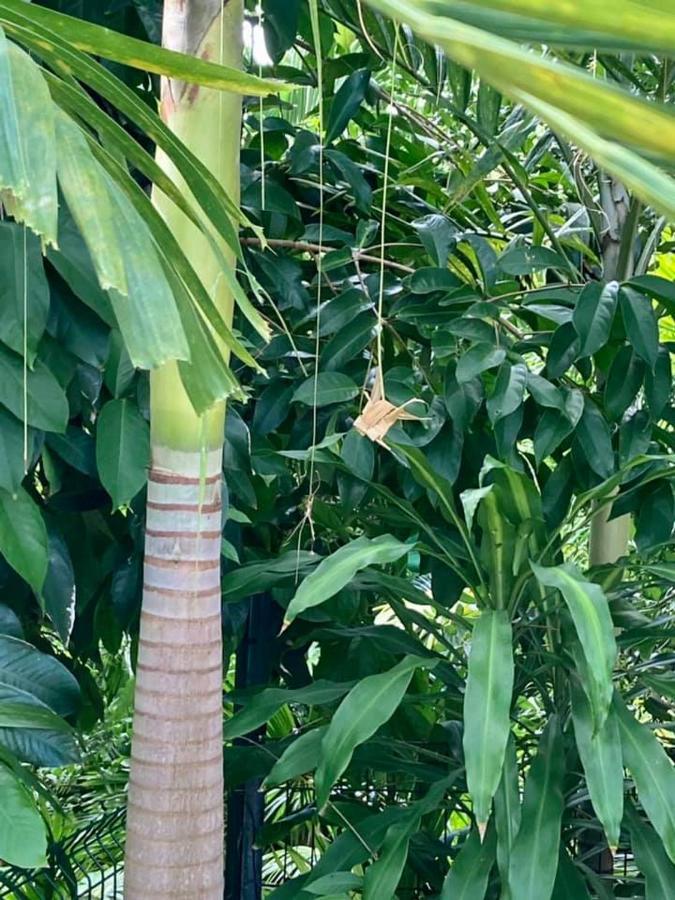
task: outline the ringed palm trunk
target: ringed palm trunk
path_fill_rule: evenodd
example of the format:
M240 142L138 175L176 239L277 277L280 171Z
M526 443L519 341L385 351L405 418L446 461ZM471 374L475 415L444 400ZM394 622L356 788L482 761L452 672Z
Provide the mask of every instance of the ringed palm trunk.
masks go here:
M148 489L144 577L129 790L125 880L125 900L153 900L164 897L221 900L223 891L222 645L220 604L221 480L225 406L223 401L200 417L194 411L180 381L176 365L171 363L151 373L151 426L152 458ZM169 126L211 170L235 199L238 195L241 98L163 78L160 114ZM190 0L164 0L163 46L229 65L241 64L243 0ZM232 300L218 275L219 264L202 234L159 192L153 198L228 322L232 319ZM161 153L157 159L178 184L181 178Z

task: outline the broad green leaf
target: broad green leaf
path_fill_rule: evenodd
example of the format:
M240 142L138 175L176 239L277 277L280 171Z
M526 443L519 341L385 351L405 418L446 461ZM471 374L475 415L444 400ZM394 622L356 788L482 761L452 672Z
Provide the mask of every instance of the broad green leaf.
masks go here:
M372 851L378 851L390 826L404 818L406 810L400 808L390 807L351 823L351 813L347 814L352 828L346 829L331 842L317 863L311 871L303 885L304 889L326 875L334 872L347 871L364 862L370 857ZM271 896L285 896L277 890ZM298 896L299 891L288 896Z
M659 345L658 326L651 300L643 294L628 286L623 286L619 292L621 309L627 337L636 352L647 364L650 370L654 372L659 352Z
M342 444L341 453L342 458L351 472L363 479L370 480L373 476L375 457L373 442L352 428L346 435Z
M637 147L643 151L668 158L671 151L669 142L675 133L675 122L664 107L650 104L593 77L582 69L543 57L511 41L463 23L448 16L433 15L413 0L369 0L369 5L409 25L421 36L441 47L455 61L475 71L492 85L546 118L539 110L545 106L570 119L578 120L582 127L592 129L599 135Z
M577 748L583 765L589 792L596 813L603 826L610 847L615 848L619 845L621 824L623 813L623 762L620 735L615 713L611 708L605 721L599 729L594 728L592 710L584 692L576 682L572 680L571 689L572 711Z
M96 460L101 481L112 498L113 508L117 508L130 502L146 483L150 459L150 441L149 426L134 403L129 399L109 400L103 407L97 420L96 441Z
M317 680L307 687L290 690L282 688L268 688L241 701L244 708L224 723L223 734L224 739L229 740L239 737L252 731L269 721L277 711L287 704L297 703L309 706L329 704L342 697L353 687L353 682L336 683L323 680Z
M507 519L500 508L494 492L488 492L479 507L479 521L483 534L481 549L481 557L485 570L489 573L490 595L492 604L500 610L507 607L513 582L513 566L515 535L515 528Z
M358 316L342 329L335 334L322 350L320 360L321 368L327 371L337 371L358 357L371 340L375 332L375 321L371 312L367 312Z
M580 348L579 355L583 357L592 355L607 343L616 309L619 287L617 282L610 282L605 285L593 282L587 285L579 294L573 313L573 324L580 340Z
M326 897L349 895L350 891L359 890L363 884L363 878L350 872L335 872L324 876L311 883L305 890L308 893L315 896Z
M54 107L46 84L37 65L23 50L7 41L4 32L0 26L0 189L6 192L4 200L9 210L19 222L23 222L48 244L55 245L57 241L57 195L54 129Z
M38 358L33 369L25 372L21 358L0 345L0 402L19 419L24 420L24 383L27 395L27 421L29 425L42 430L63 433L66 429L69 411L68 401L62 388L52 373Z
M600 586L585 579L574 565L569 563L552 567L543 567L531 562L532 569L537 579L543 586L556 589L560 591L568 607L580 642L588 669L588 675L592 681L594 689L589 697L592 704L595 696L600 708L593 708L594 732L601 728L607 716L613 693L612 675L617 652L613 625L606 596Z
M0 551L8 563L30 586L37 594L41 592L47 572L48 564L48 549L47 532L38 506L23 488L19 488L14 495L0 488Z
M617 693L614 694L614 707L617 714L622 742L624 763L632 775L640 802L657 832L670 859L675 863L675 769L663 746L648 725L638 722Z
M18 490L25 476L24 461L24 431L23 424L4 407L0 406L0 487L13 494ZM35 450L35 432L29 428L28 437L28 450L29 464L32 462Z
M659 419L665 408L671 394L673 381L672 376L670 354L666 347L660 347L653 373L648 367L645 375L644 390L651 417L655 420Z
M670 482L658 482L641 500L636 524L635 541L639 551L644 553L661 544L666 544L670 539L675 519L675 496Z
M46 865L47 838L46 827L34 801L24 786L7 766L0 764L0 858L9 864L26 868L38 868Z
M627 817L632 840L631 845L636 861L646 880L646 900L669 900L672 894L675 883L675 865L668 857L658 836L650 826L641 819L631 804L627 808Z
M322 406L350 400L357 396L359 389L355 382L345 374L336 372L321 372L316 376L311 376L298 387L293 396L293 400L308 406Z
M452 775L433 784L422 799L412 804L406 809L401 821L391 825L387 831L378 859L367 868L363 886L363 900L391 900L395 895L406 863L411 838L419 829L422 817L437 810L442 802L445 791L455 781Z
M444 881L439 900L484 900L487 888L489 877L495 858L495 828L490 827L482 842L477 830L473 829L453 863Z
M594 403L587 398L584 402L584 408L583 413L576 427L575 436L590 468L603 479L609 478L615 470L614 456L608 424Z
M123 236L117 226L116 213L110 194L110 185L105 173L93 157L84 134L64 113L58 112L55 123L58 180L70 211L88 248L101 288L105 290L114 289L120 294L126 296L128 291L124 252ZM127 236L129 242L136 239L136 234Z
M36 355L38 343L45 329L49 308L49 289L44 272L39 239L25 227L12 222L0 222L0 269L3 273L3 280L0 286L0 334L3 342L18 354L23 354L25 336L28 363L32 365Z
M485 609L474 626L468 665L468 673L464 704L464 725L463 744L468 790L473 802L473 809L479 828L483 828L489 819L493 797L500 782L510 727L510 709L512 698L514 672L511 623L507 610Z
M563 322L554 332L549 347L546 363L546 373L551 378L558 378L566 372L579 355L580 345L579 338L572 322Z
M461 356L458 361L455 376L457 381L460 385L470 381L482 372L500 365L505 360L506 352L503 348L495 347L491 344L477 344Z
M498 261L499 268L507 274L518 276L549 268L567 269L567 263L557 252L542 246L520 246L509 249L502 254Z
M19 619L15 612L8 606L4 604L0 604L0 634L22 639L24 636L23 628Z
M79 758L78 749L71 728L67 723L33 695L15 688L8 687L0 682L0 745L21 761L35 766L48 767L62 766L78 762Z
M560 856L552 900L587 900L591 900L586 884L579 868L573 863L564 847L561 847Z
M314 769L318 762L322 738L325 733L327 726L319 726L298 736L284 751L265 778L264 787L273 787L304 774Z
M426 266L417 269L409 278L408 282L411 292L417 294L425 294L440 291L446 293L462 286L462 282L452 273L447 268L441 267L436 267Z
M0 19L11 32L13 24L27 28L41 38L57 36L86 52L135 68L231 92L264 96L281 87L279 82L265 80L231 67L208 61L202 58L162 48L154 44L139 40L89 22L38 6L31 6L29 11L21 0L2 0L0 7Z
M611 419L619 419L634 400L642 383L645 367L641 358L628 345L619 349L610 367L605 386L604 398L606 410Z
M332 99L326 130L326 143L330 143L342 133L344 129L357 112L364 98L370 82L370 70L362 68L351 73L343 83Z
M540 375L528 371L527 382L527 389L539 406L564 411L565 407L564 397L560 390L547 380Z
M222 592L224 602L232 602L267 590L288 579L296 580L299 575L303 574L316 565L323 558L317 554L307 551L289 551L277 557L247 564L227 573L223 579Z
M117 321L134 365L151 368L171 359L189 359L189 348L173 294L148 227L127 196L114 182L95 157L83 132L61 112L57 118L58 175L68 206L85 240L101 287L108 290Z
M543 412L536 427L533 439L536 463L539 467L543 460L554 452L560 445L573 431L573 427L566 416L558 410L549 408Z
M61 534L56 529L49 529L48 542L49 559L47 574L42 592L44 607L63 643L67 646L74 623L75 617L76 590L74 570L67 544Z
M60 715L69 715L77 710L80 699L80 691L76 679L58 660L37 650L31 645L19 639L5 635L0 635L0 685L19 690L37 699Z
M335 595L352 580L358 571L371 565L381 565L395 561L410 552L411 545L402 543L391 535L381 535L373 539L363 536L342 547L321 561L317 567L303 580L287 608L285 619L288 624L306 609L319 605Z
M443 0L443 8L462 20L521 40L544 41L553 45L594 46L604 49L624 49L634 46L652 50L657 46L671 49L675 40L675 26L663 14L669 9L665 4L661 7L656 3L635 5L631 0L619 0L618 4L609 0L595 0L591 8L562 4L553 5L536 0L475 0L470 4L457 0Z
M558 862L561 822L564 804L563 797L564 757L559 723L556 717L552 717L540 739L537 755L532 764L525 785L521 824L511 852L509 875L509 886L513 900L549 900L553 889Z
M528 376L527 365L520 363L515 364L505 363L500 368L492 395L487 400L487 409L490 420L493 424L499 420L513 413L522 403Z
M483 387L480 378L476 377L460 384L456 377L454 362L449 364L445 378L444 402L453 424L458 431L464 431L466 427L470 425L480 406L483 398Z
M494 799L495 817L494 817L497 841L497 861L502 883L502 900L511 900L508 885L508 873L511 850L521 823L521 812L517 757L515 741L511 733L507 745L501 779Z
M382 673L365 677L346 696L334 714L322 740L320 760L315 779L318 808L322 809L328 801L331 789L350 763L354 750L374 734L384 724L389 720L401 702L416 668L432 668L437 661L408 656L391 669Z

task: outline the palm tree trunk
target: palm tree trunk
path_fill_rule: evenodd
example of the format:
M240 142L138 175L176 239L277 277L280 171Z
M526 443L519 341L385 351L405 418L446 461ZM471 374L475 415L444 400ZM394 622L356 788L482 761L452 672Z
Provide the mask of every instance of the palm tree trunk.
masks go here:
M165 897L216 900L223 897L222 657L220 575L222 447L225 411L224 400L201 417L195 413L181 383L176 365L171 362L151 374L151 414L152 460L148 489L144 578L129 791L125 880L125 900L153 900ZM237 198L241 112L241 98L170 80L163 80L161 110L164 120L221 181L232 197ZM163 46L233 66L241 63L242 0L192 0L164 0ZM204 236L159 192L152 197L228 321L232 316L232 300L218 275L219 265ZM180 177L161 153L157 159L178 183Z

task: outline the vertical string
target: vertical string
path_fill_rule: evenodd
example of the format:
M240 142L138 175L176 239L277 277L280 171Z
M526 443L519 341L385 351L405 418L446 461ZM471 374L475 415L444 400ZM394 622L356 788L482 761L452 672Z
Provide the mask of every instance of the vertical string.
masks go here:
M324 209L324 145L323 64L317 0L310 0L310 15L317 66L317 76L319 92L318 104L319 150L318 160L319 172L319 232L318 241L319 249L316 257L317 271L314 365L314 382L312 412L312 438L310 452L309 479L309 492L307 515L310 526L312 529L311 511L312 501L315 494L314 478L315 474L315 446L317 441L318 419L318 379L320 344L320 326L321 288L323 253Z
M260 151L261 183L261 211L264 212L266 204L266 178L264 142L264 103L262 94L259 99L259 129ZM262 21L262 5L258 4L258 40L262 41L264 36ZM259 77L262 77L262 53L259 53L258 70ZM256 42L252 40L252 47L255 48Z
M380 240L379 279L377 313L377 325L376 350L378 371L377 376L380 380L382 400L384 398L383 351L382 341L383 325L385 254L385 234L387 203L387 197L389 181L389 168L393 121L396 69L399 35L399 26L396 22L395 30L388 117L383 174L383 182L380 227Z
M27 254L27 227L24 223L23 230L23 348L23 371L22 375L23 401L23 458L24 476L28 471L29 463L28 430L28 388L27 384L28 370L27 366L28 346L28 277Z

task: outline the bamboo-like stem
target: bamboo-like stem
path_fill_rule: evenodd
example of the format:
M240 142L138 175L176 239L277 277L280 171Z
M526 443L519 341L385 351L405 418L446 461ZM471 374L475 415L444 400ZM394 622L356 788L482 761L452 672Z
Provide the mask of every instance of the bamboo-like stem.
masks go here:
M144 578L130 777L125 870L125 900L151 900L168 897L195 900L221 900L224 891L223 866L222 654L220 576L222 447L225 410L224 399L201 417L195 413L181 383L176 365L170 363L151 373L151 419L152 461L148 489ZM164 120L217 177L236 200L238 193L241 98L164 78L162 85L161 113ZM164 0L163 46L230 65L241 65L243 0L190 0ZM162 195L156 192L152 199L190 258L204 285L210 290L226 321L231 321L233 302L219 273L220 264L203 234ZM178 183L182 179L160 152L157 160Z

